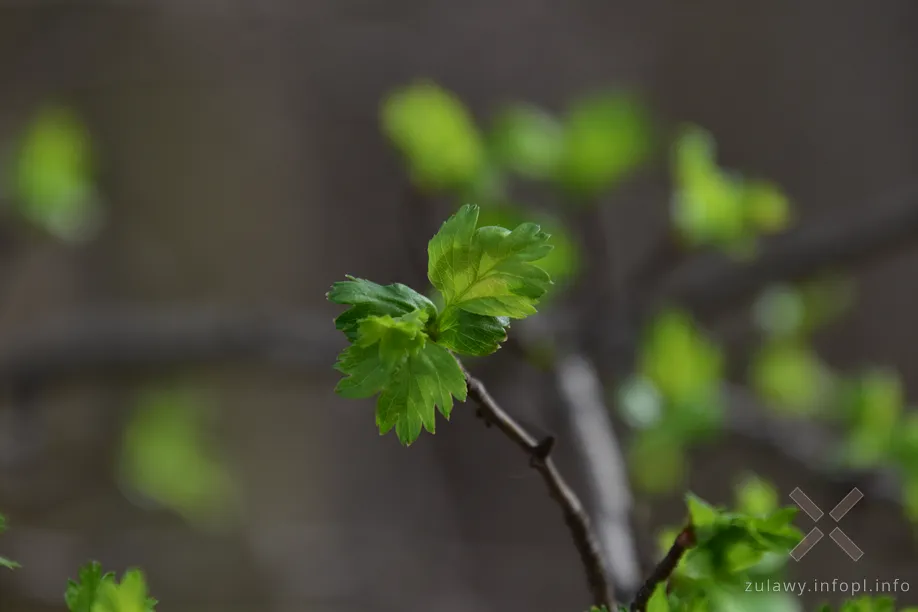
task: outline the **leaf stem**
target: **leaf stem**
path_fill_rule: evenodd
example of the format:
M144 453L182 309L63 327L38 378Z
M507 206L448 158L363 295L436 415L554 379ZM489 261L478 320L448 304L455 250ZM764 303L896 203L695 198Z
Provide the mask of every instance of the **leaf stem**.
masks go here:
M463 366L468 388L468 394L479 406L477 414L489 426L493 425L528 455L531 467L541 475L553 500L560 506L567 526L577 549L587 578L593 605L612 607L612 590L606 579L606 573L597 538L593 531L590 520L577 496L566 482L550 457L555 439L550 436L542 440L538 440L502 409L489 394L482 382L470 375Z

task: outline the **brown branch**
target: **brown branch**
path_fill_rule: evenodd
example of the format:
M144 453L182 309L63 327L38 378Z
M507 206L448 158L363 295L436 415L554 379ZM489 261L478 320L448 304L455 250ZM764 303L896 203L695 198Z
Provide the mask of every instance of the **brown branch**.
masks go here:
M481 382L466 372L468 394L479 406L478 415L488 424L494 426L528 455L531 467L541 475L552 497L560 507L584 568L594 605L611 607L613 594L606 580L606 573L597 538L593 532L590 520L577 496L566 482L550 457L554 441L553 436L539 441L509 415L500 408Z
M696 541L694 531L691 525L688 525L677 535L672 546L665 556L654 569L642 586L631 605L631 612L644 612L649 601L658 585L667 582L674 571L685 552L695 545Z
M0 385L36 384L88 374L130 371L135 369L168 368L189 364L252 361L299 369L329 367L342 345L341 339L330 324L331 319L310 314L243 312L213 309L139 310L116 308L103 308L88 314L77 314L40 323L31 329L4 339L0 351Z
M668 303L676 303L699 312L715 314L744 301L771 283L782 281L797 281L831 269L862 265L882 256L893 255L918 239L918 187L912 186L890 199L894 202L868 208L869 212L842 219L835 213L796 231L763 242L760 253L754 260L744 263L733 262L720 257L702 257L686 266L685 273L671 275L681 277L665 283L651 299L653 307Z

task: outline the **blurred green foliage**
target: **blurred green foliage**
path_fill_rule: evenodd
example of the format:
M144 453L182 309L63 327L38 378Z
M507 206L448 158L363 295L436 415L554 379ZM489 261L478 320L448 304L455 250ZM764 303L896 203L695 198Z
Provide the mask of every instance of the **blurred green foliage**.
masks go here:
M531 104L508 104L497 111L485 134L476 124L470 112L454 94L429 81L423 81L400 88L387 97L382 106L381 119L383 132L404 157L416 186L426 192L443 192L461 196L485 207L490 199L502 199L505 172L557 186L574 202L592 201L648 161L654 149L652 122L645 105L634 95L623 92L602 92L585 96L575 101L561 119Z
M624 177L648 161L653 151L652 122L644 105L634 96L623 93L602 93L584 97L573 104L563 121L564 129L562 150L556 179L571 195L588 200L594 198L615 185Z
M836 275L829 275L794 285L782 284L769 287L759 295L753 307L753 318L758 328L767 336L771 338L805 337L835 321L849 310L853 302L854 292L853 282L849 279Z
M813 416L826 408L825 403L831 400L835 382L833 374L809 345L802 341L794 339L768 341L755 352L750 368L751 387L772 407L792 414Z
M768 182L744 179L739 173L725 170L718 165L714 140L710 133L696 126L687 126L676 140L673 152L673 170L675 182L672 217L675 228L683 240L691 247L710 247L722 250L734 256L747 257L754 254L756 238L760 235L774 233L785 229L791 221L790 204L785 195L775 186Z
M25 219L59 239L74 242L89 239L99 227L102 212L93 181L95 166L89 131L76 114L67 108L54 106L40 109L25 130L13 159L11 181L14 207Z
M625 419L638 429L628 451L635 486L646 492L659 493L671 491L682 484L687 462L685 452L689 445L709 439L720 430L724 415L723 390L724 362L721 350L706 338L688 314L677 310L669 310L661 313L651 322L640 345L638 359L638 373L619 388L617 404Z
M534 106L520 104L506 107L499 112L495 118L489 134L489 140L492 159L502 168L528 178L542 180L552 180L557 173L562 158L565 134L564 125L557 119L545 111Z
M222 526L238 517L239 505L235 483L208 435L210 407L206 397L200 393L184 388L154 388L139 393L130 419L124 431L120 464L121 475L130 489L155 502L178 513L199 526L210 528Z
M430 82L419 82L392 93L383 103L381 120L384 132L405 157L412 177L418 187L426 191L452 190L468 185L477 177L485 161L485 147L473 118L464 105L455 95Z
M10 569L14 569L18 567L18 564L0 555L0 567L4 567ZM4 516L0 513L0 535L6 530L6 520Z

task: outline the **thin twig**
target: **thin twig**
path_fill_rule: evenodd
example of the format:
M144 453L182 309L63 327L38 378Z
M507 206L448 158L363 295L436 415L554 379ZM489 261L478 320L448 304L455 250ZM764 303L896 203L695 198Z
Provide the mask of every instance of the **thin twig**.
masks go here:
M554 438L550 436L540 442L509 415L500 408L481 382L466 372L468 394L479 406L478 415L487 423L494 426L519 447L529 456L530 466L542 476L552 498L560 506L583 565L594 605L611 607L612 601L611 589L606 580L606 573L597 538L593 532L590 520L579 499L561 475L550 456L554 443Z
M630 608L632 612L644 612L651 597L659 585L667 582L683 556L696 542L694 530L689 524L678 534L666 556L661 560L641 587Z

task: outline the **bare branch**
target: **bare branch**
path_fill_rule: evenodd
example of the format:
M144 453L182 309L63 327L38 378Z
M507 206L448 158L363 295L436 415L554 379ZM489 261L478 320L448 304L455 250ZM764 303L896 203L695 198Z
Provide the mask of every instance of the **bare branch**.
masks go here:
M564 411L579 442L577 447L593 488L593 504L595 508L596 529L608 566L610 578L621 598L626 593L634 593L641 582L641 570L631 524L631 515L633 499L622 450L603 397L602 384L592 364L580 355L570 354L559 358L555 368L555 376L565 407Z
M488 424L496 427L530 457L530 466L541 475L552 497L561 508L563 515L581 559L587 578L594 605L611 607L612 601L611 589L606 580L606 573L597 538L593 532L590 520L579 499L561 475L549 455L555 441L551 436L540 442L510 416L500 408L481 382L466 372L469 395L479 406L478 415Z
M652 298L653 306L673 302L700 312L715 313L740 303L772 282L801 280L827 270L865 264L878 257L892 255L918 239L918 186L912 186L891 199L893 203L869 208L869 212L842 219L835 215L785 235L763 242L761 253L754 260L744 263L731 262L720 257L702 257L697 263L689 264L684 274L673 274L674 280L665 283Z
M213 309L160 311L139 311L108 308L85 315L75 315L41 324L37 329L7 339L0 353L0 385L21 384L23 380L32 383L93 373L161 367L171 367L188 364L256 360L288 367L309 368L330 366L342 341L325 319L314 315L223 311Z

